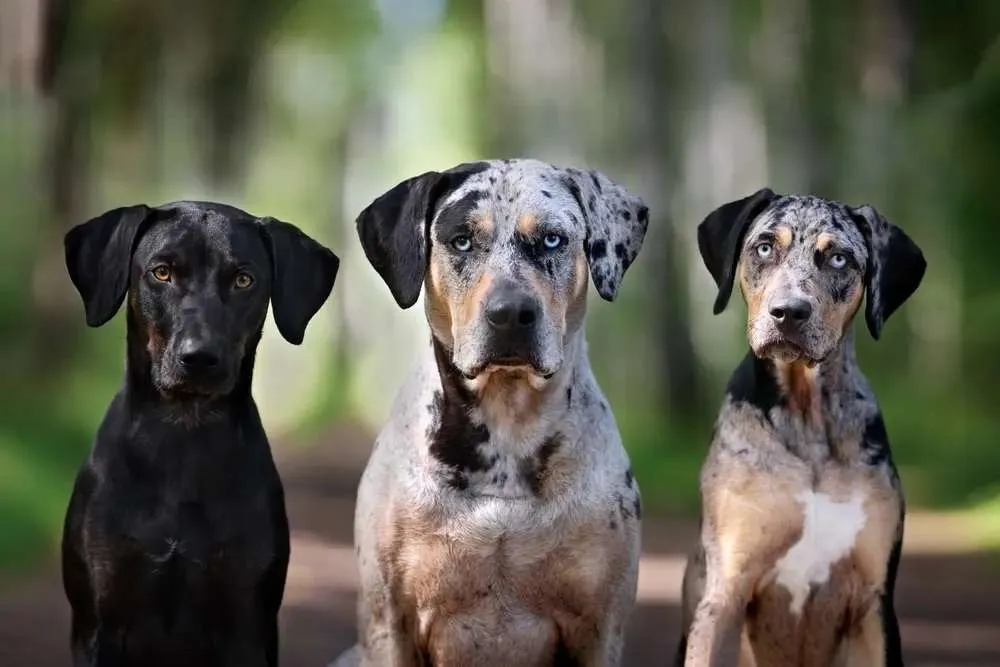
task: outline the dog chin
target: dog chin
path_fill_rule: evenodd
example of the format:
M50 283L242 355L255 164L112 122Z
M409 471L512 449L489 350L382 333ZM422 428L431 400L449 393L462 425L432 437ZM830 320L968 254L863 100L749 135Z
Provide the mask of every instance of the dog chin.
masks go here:
M154 384L162 396L171 399L210 399L226 395L232 391L234 383L231 379L205 379L185 377L180 374L163 374L154 379Z
M800 343L781 336L772 336L764 339L751 347L756 357L763 359L770 359L779 363L788 364L801 362L813 367L819 361L818 357Z

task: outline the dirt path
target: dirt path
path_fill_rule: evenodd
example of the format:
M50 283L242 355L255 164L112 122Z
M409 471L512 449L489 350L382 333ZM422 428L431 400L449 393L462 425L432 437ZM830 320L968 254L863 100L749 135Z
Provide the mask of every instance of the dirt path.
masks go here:
M292 560L282 615L283 665L290 667L321 667L353 642L356 575L352 546L353 492L358 476L355 460L349 467L322 452L311 452L308 458L281 462L293 532ZM998 559L972 555L919 553L926 550L915 547L904 551L897 599L908 667L1000 667L1000 567ZM696 526L691 521L648 517L644 521L644 551L639 584L639 602L631 624L625 663L629 667L661 667L670 663L677 637L680 576L683 568L683 553L693 538ZM36 579L0 590L0 667L55 667L68 665L68 614L56 567L50 566Z

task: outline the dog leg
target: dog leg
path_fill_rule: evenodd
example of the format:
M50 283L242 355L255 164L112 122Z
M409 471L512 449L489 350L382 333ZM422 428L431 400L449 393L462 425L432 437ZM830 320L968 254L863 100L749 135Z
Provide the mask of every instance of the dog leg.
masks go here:
M898 629L894 634L891 629L899 626L893 609L883 609L881 613L877 606L873 606L865 615L861 622L858 633L846 640L845 653L846 658L843 664L847 667L904 667L899 642Z

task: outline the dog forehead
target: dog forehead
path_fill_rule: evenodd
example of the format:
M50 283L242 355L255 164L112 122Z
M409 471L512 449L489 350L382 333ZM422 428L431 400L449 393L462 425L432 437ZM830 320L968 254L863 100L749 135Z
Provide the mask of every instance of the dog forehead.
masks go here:
M178 258L200 259L211 261L264 263L267 259L267 252L255 218L240 210L222 204L181 202L164 206L157 210L156 219L143 236L136 249L136 256L141 258L162 254L168 254Z
M490 160L487 168L470 176L441 203L435 218L436 223L443 218L466 217L470 215L489 215L495 224L516 223L523 215L542 216L574 209L577 205L565 182L566 176L562 169L538 160L528 159ZM581 224L579 216L552 216L552 223Z
M832 244L859 253L861 258L866 258L867 252L865 238L847 207L842 203L812 196L787 195L778 199L760 215L751 227L746 237L749 242L761 233L774 231L780 228L785 228L791 231L791 244L814 246L819 243L821 234Z

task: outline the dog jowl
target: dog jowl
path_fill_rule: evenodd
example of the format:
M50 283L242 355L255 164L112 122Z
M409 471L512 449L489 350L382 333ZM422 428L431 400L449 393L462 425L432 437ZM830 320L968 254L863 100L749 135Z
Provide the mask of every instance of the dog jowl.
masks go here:
M78 474L65 522L63 541L63 580L72 611L72 649L75 665L122 666L278 664L277 614L282 599L289 554L289 535L282 488L251 392L254 357L270 303L279 333L294 345L302 342L307 324L330 294L340 262L334 254L289 224L216 203L182 202L159 207L135 206L112 210L69 231L65 240L67 269L84 302L87 324L101 327L126 303L127 352L125 384L108 409L87 460Z

